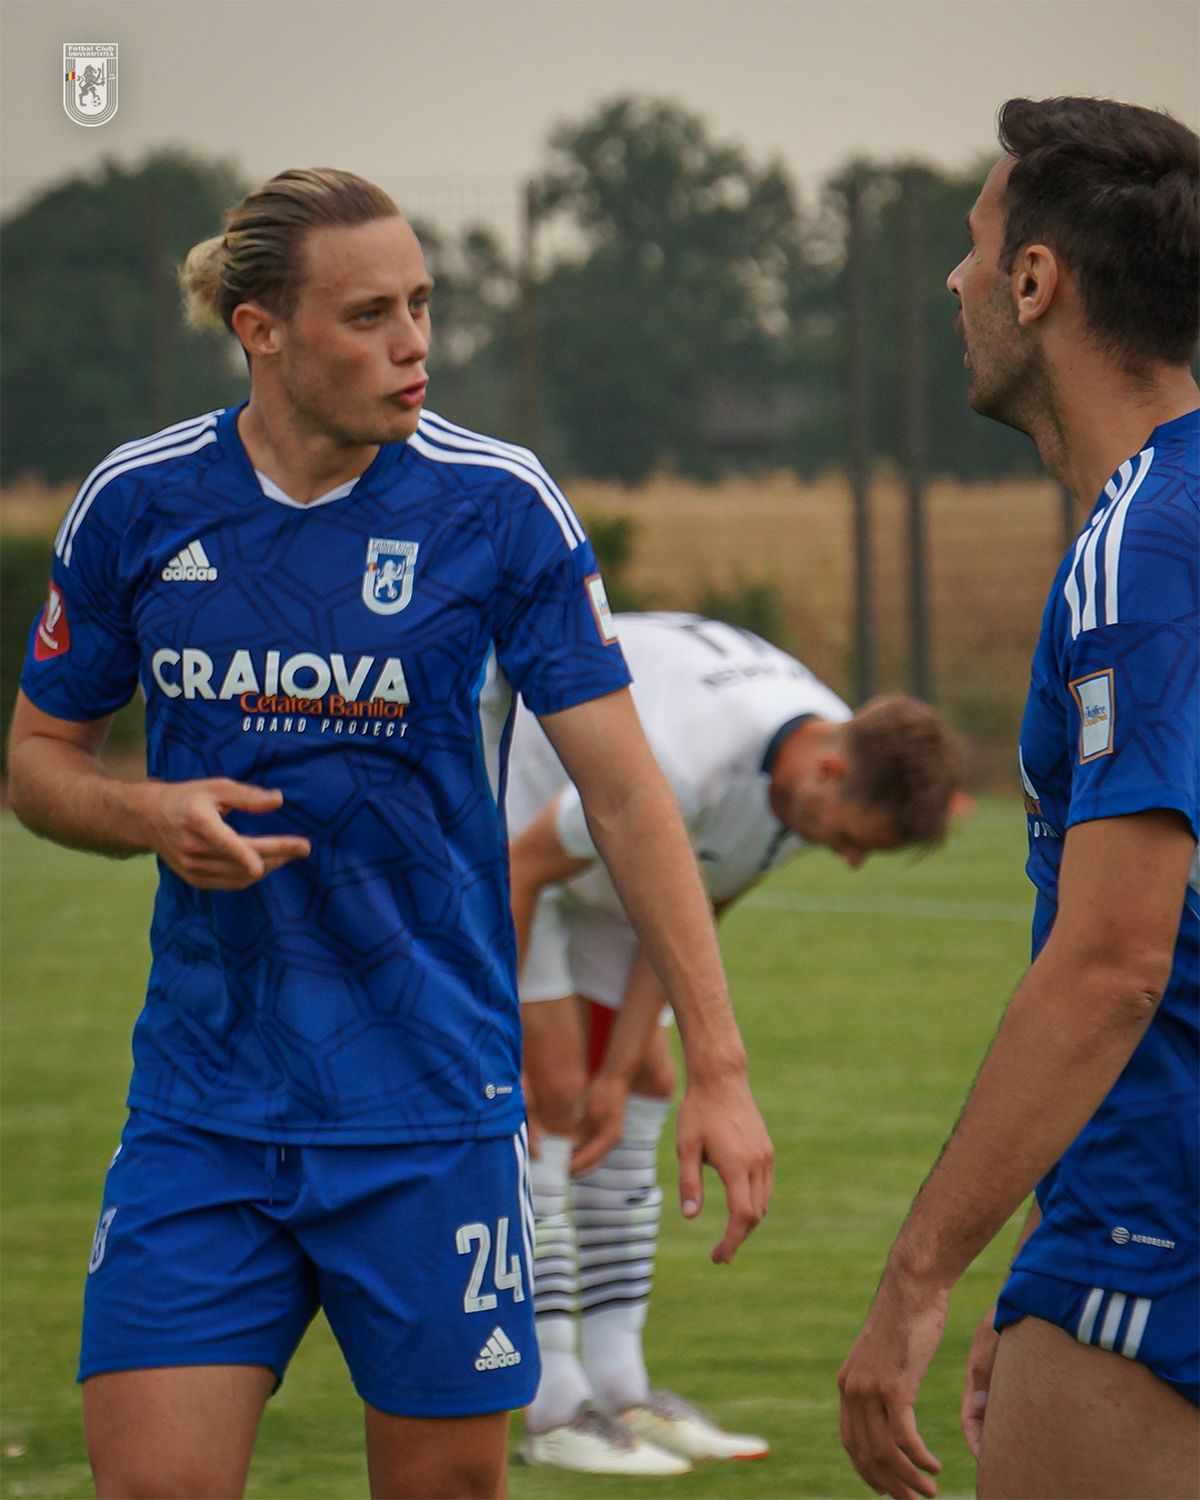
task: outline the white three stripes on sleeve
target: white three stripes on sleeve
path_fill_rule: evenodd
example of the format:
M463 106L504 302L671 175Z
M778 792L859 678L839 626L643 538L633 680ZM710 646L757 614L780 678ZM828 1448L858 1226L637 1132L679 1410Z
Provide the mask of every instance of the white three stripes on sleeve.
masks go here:
M1136 472L1131 461L1124 462L1118 471L1119 483L1110 480L1104 489L1110 503L1099 512L1077 540L1073 558L1064 586L1064 597L1069 607L1071 639L1098 625L1098 583L1100 542L1103 534L1104 579L1105 583L1104 624L1119 624L1119 574L1120 552L1128 509L1149 471L1155 451L1149 447L1138 455Z
M55 550L66 565L70 565L75 537L94 500L107 483L124 473L169 459L188 455L215 441L218 411L174 426L150 437L122 445L106 458L85 480L63 519L55 539Z
M522 479L532 487L554 517L569 549L574 550L585 538L584 530L565 496L530 450L481 436L457 427L432 413L424 413L416 433L408 441L408 445L423 456L436 462L500 469Z

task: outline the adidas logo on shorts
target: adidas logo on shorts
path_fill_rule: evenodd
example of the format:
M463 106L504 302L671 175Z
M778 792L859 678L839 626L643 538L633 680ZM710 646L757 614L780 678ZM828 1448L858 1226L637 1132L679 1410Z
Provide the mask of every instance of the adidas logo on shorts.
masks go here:
M486 1344L475 1361L476 1371L496 1370L519 1364L522 1357L500 1327L497 1325L493 1330Z
M161 571L161 578L165 581L215 581L219 572L210 562L199 540L194 540L190 544L179 552Z

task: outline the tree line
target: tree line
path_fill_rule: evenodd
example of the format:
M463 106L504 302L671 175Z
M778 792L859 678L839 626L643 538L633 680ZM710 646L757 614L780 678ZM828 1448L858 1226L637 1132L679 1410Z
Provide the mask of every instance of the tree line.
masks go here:
M877 459L903 461L906 384L913 376L901 329L915 318L922 345L921 369L927 470L963 478L1036 472L1029 444L966 411L961 354L944 277L965 250L965 216L979 189L986 165L954 174L917 163L851 162L804 205L780 162L757 163L740 147L714 139L702 117L666 100L623 96L552 132L545 167L528 187L529 226L534 245L567 246L522 258L483 225L455 235L417 221L438 284L434 302L433 405L465 425L535 440L556 471L636 483L659 470L712 481L724 474L790 470L805 477L847 463L849 346L847 226L851 198L862 204L874 448ZM72 179L45 192L0 228L3 441L0 478L32 474L51 482L82 476L115 443L198 411L241 399L245 369L231 340L191 331L182 322L173 268L248 186L235 165L169 150L132 167L109 162L95 180ZM903 182L916 208L919 255L901 257Z

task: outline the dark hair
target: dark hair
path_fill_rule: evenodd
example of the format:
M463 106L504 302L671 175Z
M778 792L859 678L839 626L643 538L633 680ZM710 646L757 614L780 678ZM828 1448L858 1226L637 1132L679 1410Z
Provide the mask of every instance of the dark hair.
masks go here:
M286 170L253 191L226 213L226 232L193 246L179 272L188 321L197 327L231 327L231 313L241 302L256 301L283 318L290 317L296 306L303 277L302 242L309 230L322 227L356 225L398 215L400 211L388 194L374 184L350 172L325 168Z
M1183 365L1191 359L1200 333L1200 140L1194 131L1164 112L1103 99L1066 97L1043 100L1009 99L998 112L999 143L1015 161L1004 190L1005 229L1000 268L1008 273L1022 247L1040 240L1059 255L1077 281L1088 326L1098 345L1134 374L1154 360Z
M956 737L937 713L926 704L905 695L880 695L866 702L845 725L848 766L841 797L890 815L899 844L933 846L943 842L950 821L952 801L962 782L962 752Z

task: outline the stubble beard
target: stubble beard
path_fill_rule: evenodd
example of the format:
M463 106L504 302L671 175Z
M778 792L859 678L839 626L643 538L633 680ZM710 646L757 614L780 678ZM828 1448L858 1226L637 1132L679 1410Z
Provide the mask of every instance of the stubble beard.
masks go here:
M330 399L330 392L336 381L310 383L289 377L284 386L294 413L301 423L312 432L340 447L351 448L382 445L407 441L416 429L418 413L411 413L412 421L388 423L382 413L374 422L365 415L359 420L338 416L336 399ZM409 412L397 412L397 417L409 417Z
M1018 325L1005 285L1000 284L989 299L983 330L976 336L974 350L970 349L971 375L967 391L968 404L979 414L1022 432L1036 440L1038 430L1049 413L1049 385L1039 347Z

